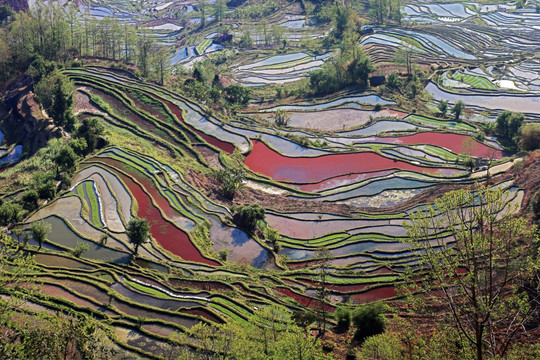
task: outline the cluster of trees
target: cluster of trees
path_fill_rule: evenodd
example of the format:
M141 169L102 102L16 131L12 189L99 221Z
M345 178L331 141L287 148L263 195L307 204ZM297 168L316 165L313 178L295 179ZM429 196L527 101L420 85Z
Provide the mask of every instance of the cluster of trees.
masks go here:
M350 85L357 85L363 87L367 87L370 73L375 70L370 60L360 47L353 49L351 53L342 53L335 58L326 62L321 69L314 71L310 74L310 87L314 94L322 95L334 92Z
M191 77L185 80L182 84L178 84L180 89L194 98L204 102L208 106L220 109L232 109L239 106L247 106L252 98L252 89L240 85L234 84L224 87L219 77L219 72L216 66L209 61L198 62L195 66Z
M390 20L396 21L400 25L402 17L400 10L403 5L403 0L369 0L368 5L368 14L376 23L380 24L384 24L385 21Z
M15 197L0 200L0 227L20 221L24 215L35 210L39 205L39 199L50 200L55 198L58 187L69 185L71 177L76 169L76 165L79 160L104 144L104 140L100 137L104 132L104 127L98 118L86 118L73 132L73 137L68 143L61 139L52 139L46 147L41 152L45 153L37 170L32 173L30 182L25 190L19 198Z
M533 320L538 308L540 290L538 278L539 259L538 244L533 241L534 235L524 219L515 217L517 210L509 201L509 191L480 186L471 190L463 189L447 193L426 210L413 214L406 226L410 241L421 254L419 265L426 273L419 283L419 273L410 273L406 278L415 308L429 310L419 293L423 293L429 299L428 303L437 309L438 317L444 318L455 330L455 339L459 339L461 345L460 358L473 357L480 360L487 356L504 357L512 346L518 335L526 333L528 324Z
M69 2L63 6L63 3L38 0L30 8L28 12L10 13L3 15L4 21L0 22L0 49L3 55L0 59L0 80L5 81L20 72L24 72L35 59L39 56L46 60L61 63L65 65L76 57L91 56L136 63L140 68L143 76L148 76L152 70L158 77L160 66L168 58L168 53L159 49L153 37L145 27L138 30L126 22L123 23L115 17L106 17L97 19L87 15L83 16L75 3Z
M167 359L213 359L217 353L220 359L282 359L315 360L331 359L323 351L319 340L314 338L307 333L305 329L295 324L292 314L288 309L275 305L270 305L255 311L249 322L242 323L230 322L220 325L197 324L190 329L188 333L177 333L170 336L170 345L163 349L161 355ZM189 343L194 338L199 347L196 349L176 344Z
M25 302L40 297L40 287L35 281L34 272L38 270L33 257L23 250L18 242L1 231L0 236L0 294L7 295L0 298L0 359L71 359L75 358L96 359L113 359L118 355L112 343L108 338L110 334L94 319L84 315L74 313L68 310L51 313L47 311L42 311L36 314L31 314L26 312Z
M239 226L251 232L255 231L259 222L265 219L265 211L263 207L256 203L254 204L242 205L235 209L235 213L233 217L234 222Z

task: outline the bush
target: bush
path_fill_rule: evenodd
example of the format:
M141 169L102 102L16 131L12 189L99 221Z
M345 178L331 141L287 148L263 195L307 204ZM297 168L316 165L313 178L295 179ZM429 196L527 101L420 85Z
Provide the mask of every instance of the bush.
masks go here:
M265 210L258 204L252 204L248 205L244 205L239 207L236 212L233 219L236 224L244 228L249 231L254 231L259 220L264 220L265 214Z
M225 168L227 169L219 170L216 174L216 178L221 184L220 189L224 196L231 200L233 199L236 193L242 186L244 182L245 178L245 174L243 169Z
M519 143L521 150L531 151L540 148L540 124L526 124L521 130L521 138Z
M385 333L368 337L364 343L360 352L361 358L364 359L372 359L387 360L402 359L403 357L402 351L404 350L402 342L396 335Z
M19 222L22 218L22 210L20 206L16 203L10 203L4 202L0 207L0 226L6 226L12 222Z
M75 248L72 252L74 256L78 258L79 257L85 252L89 250L89 245L86 243L77 243Z
M362 344L368 337L383 333L386 326L386 319L383 313L389 310L388 306L379 300L378 302L363 305L356 310L353 315L352 320L356 328L354 339Z
M218 251L218 255L221 261L227 261L228 255L228 250L226 249L222 249Z
M38 207L38 202L39 196L36 190L29 190L25 192L24 192L21 199L23 204L23 208L28 211L32 211Z
M342 333L347 332L350 326L351 322L351 311L348 307L341 306L336 309L335 315L338 322L337 325L337 332Z
M37 189L39 198L48 200L53 199L56 195L56 186L53 180L50 180L45 183L41 184Z

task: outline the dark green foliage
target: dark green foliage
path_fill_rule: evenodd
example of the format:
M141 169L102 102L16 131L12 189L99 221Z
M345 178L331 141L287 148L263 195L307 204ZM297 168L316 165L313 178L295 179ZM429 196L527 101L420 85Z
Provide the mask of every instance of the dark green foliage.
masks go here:
M0 23L7 19L15 14L13 10L7 5L1 5L0 8Z
M521 127L521 132L519 145L522 150L531 151L540 148L540 124L528 124Z
M74 248L72 252L74 256L78 258L79 257L85 252L89 250L89 245L86 243L77 243L75 248Z
M277 126L287 126L290 120L290 118L287 114L287 112L281 109L278 109L275 114L274 117L275 122Z
M28 211L32 211L36 209L38 206L38 202L39 196L37 191L35 190L28 190L23 193L23 194L21 199L23 208Z
M135 217L129 221L128 226L126 230L130 243L134 244L135 246L134 250L134 254L137 255L139 246L147 242L149 237L150 230L150 226L147 219Z
M252 98L252 94L251 89L238 85L230 85L224 89L225 98L229 104L235 105L246 106Z
M308 309L306 310L297 310L293 312L292 317L292 318L296 325L300 327L305 329L312 324L317 320L317 316L312 310Z
M520 129L523 124L525 117L522 113L518 113L506 110L497 117L496 124L496 132L498 136L502 137L508 141L510 146L515 146L518 140L518 136L520 132Z
M394 89L399 87L399 75L395 72L393 72L389 74L386 80L386 86L391 89Z
M32 235L33 239L37 241L39 245L38 251L41 248L43 244L47 239L48 234L51 232L52 228L51 224L47 223L42 220L35 222L33 222L29 228L30 232Z
M3 202L0 206L0 226L6 226L12 222L19 222L22 218L22 210L21 206L17 203L7 202Z
M73 86L66 76L57 72L54 72L42 78L35 86L35 92L40 102L54 122L59 126L65 127L68 131L72 129L75 121L72 111L74 87Z
M466 155L462 161L462 164L468 168L471 172L473 171L476 165L476 161L470 156Z
M446 113L448 109L448 101L444 100L441 100L438 105L438 108L442 116L443 114L443 117Z
M201 69L197 66L195 66L193 72L193 78L197 81L201 83L203 83L207 80L206 79Z
M540 192L538 193L537 193L535 198L532 204L533 217L537 224L538 223L540 222Z
M77 160L77 156L71 146L64 146L58 153L54 160L58 167L58 172L62 171L68 173L73 173L75 165Z
M45 199L49 200L54 198L56 195L56 186L54 180L49 180L44 183L40 184L37 189L38 194L40 199Z
M76 138L71 140L70 140L68 144L73 150L76 154L80 156L84 156L86 154L88 147L86 140L83 138Z
M465 108L465 104L463 101L459 100L454 104L451 111L455 116L455 120L459 120L460 116Z
M228 250L226 249L222 249L218 251L218 255L221 261L227 261L228 255Z
M344 87L351 85L359 85L365 88L368 84L369 75L375 70L366 54L360 49L356 49L351 53L342 53L334 60L325 63L321 69L311 72L310 77L310 86L313 93L321 95L328 94L339 90Z
M337 332L342 333L347 332L350 326L351 322L351 311L348 307L341 306L336 309L335 314L336 319L338 323L337 324Z
M388 311L388 306L381 301L366 304L359 307L354 313L352 317L352 320L356 328L354 336L354 339L360 343L364 343L365 339L371 336L383 333L385 330L386 324L386 320L384 313Z
M83 119L82 123L77 130L76 137L80 138L85 140L87 146L85 152L87 154L92 152L96 149L98 142L100 136L104 133L105 129L103 124L99 118L92 117Z
M242 205L237 209L233 219L236 224L244 228L249 231L254 231L257 225L257 222L265 218L265 209L258 204L250 204L248 205Z
M30 65L27 72L33 78L36 83L49 74L53 72L56 68L56 64L52 61L45 60L41 55L37 55L34 61Z
M226 168L218 171L216 175L216 179L222 184L220 188L224 196L232 200L239 189L242 185L245 179L245 173L243 169Z

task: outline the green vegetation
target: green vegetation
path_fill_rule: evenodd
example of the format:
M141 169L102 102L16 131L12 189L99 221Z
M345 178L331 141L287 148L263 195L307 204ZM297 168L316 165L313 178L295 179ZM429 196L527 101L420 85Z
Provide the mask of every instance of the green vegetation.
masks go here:
M265 209L258 204L248 204L250 205L241 206L236 209L233 220L236 224L245 229L251 232L255 231L256 228L259 221L264 220L265 214Z
M371 336L377 335L383 333L385 330L387 321L384 315L390 308L382 302L373 302L373 303L362 305L356 309L352 316L352 321L356 329L354 334L354 338L361 343Z
M40 220L32 223L29 228L31 235L32 233L32 237L39 245L38 251L40 250L44 242L47 241L48 234L52 231L52 226L48 223L42 220Z
M147 219L134 217L130 220L126 229L126 233L129 239L130 243L136 245L133 252L135 256L138 254L138 250L139 246L144 244L149 241L150 230L150 226Z
M515 208L507 204L506 199L509 195L501 189L477 187L474 192L465 190L448 192L425 211L416 213L411 218L411 222L406 225L412 242L417 249L422 250L421 263L426 272L427 279L420 284L409 278L413 292L424 291L429 296L433 305L444 306L448 309L449 319L476 352L476 359L481 360L486 352L500 356L504 356L509 346L502 348L492 342L494 334L505 329L509 320L518 326L529 321L533 304L527 301L527 295L520 286L534 269L528 261L526 255L535 250L531 246L531 235L526 229L525 220L514 217ZM447 237L442 237L437 234L441 229L450 230L455 246L447 246ZM510 345L519 331L505 332L501 340Z
M242 169L228 168L217 171L216 178L221 184L220 190L226 198L232 200L239 189L243 186L245 179L245 171Z
M475 88L486 89L497 89L497 87L490 81L486 78L481 76L477 76L461 73L463 72L456 71L452 77L457 80L465 83L470 85Z

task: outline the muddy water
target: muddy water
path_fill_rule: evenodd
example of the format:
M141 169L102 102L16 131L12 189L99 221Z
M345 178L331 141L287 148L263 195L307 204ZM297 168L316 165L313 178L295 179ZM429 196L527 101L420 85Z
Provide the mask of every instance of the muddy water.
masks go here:
M540 96L501 95L484 95L462 94L456 94L445 91L437 87L434 83L430 82L426 87L426 91L430 93L435 99L442 100L448 100L449 102L454 103L460 100L464 101L466 105L471 105L489 109L501 109L519 112L528 113L540 114Z

